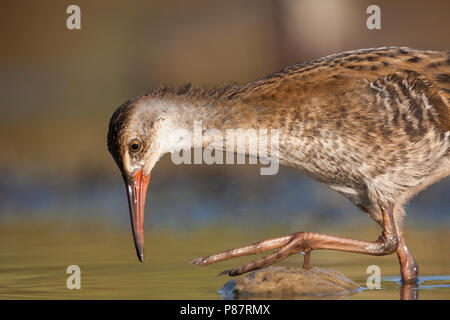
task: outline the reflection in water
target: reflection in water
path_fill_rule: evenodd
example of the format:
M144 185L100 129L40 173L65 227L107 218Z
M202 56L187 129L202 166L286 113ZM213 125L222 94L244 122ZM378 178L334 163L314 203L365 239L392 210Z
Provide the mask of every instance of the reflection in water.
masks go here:
M403 300L418 300L419 298L419 294L418 285L416 284L402 284L401 286L401 290L400 299Z
M383 280L397 283L400 287L400 296L402 300L419 300L419 291L429 289L431 290L441 288L450 288L450 275L440 275L438 276L419 276L419 284L402 284L400 277L385 277Z

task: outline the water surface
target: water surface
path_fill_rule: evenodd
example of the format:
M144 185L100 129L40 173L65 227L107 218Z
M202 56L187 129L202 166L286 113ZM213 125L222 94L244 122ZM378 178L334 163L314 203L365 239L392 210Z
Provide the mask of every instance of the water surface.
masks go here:
M245 245L255 241L284 234L286 230L278 227L250 230L223 225L184 231L169 228L165 229L151 228L146 235L146 259L144 264L137 261L129 230L122 228L106 228L99 224L68 224L62 221L38 225L25 222L21 224L14 223L4 224L0 227L0 299L222 299L218 291L229 279L225 276L216 277L219 272L252 260L257 256L244 257L204 267L185 264L192 258L218 252L233 247ZM378 290L363 289L347 299L400 299L399 268L396 256L374 257L348 253L325 251L312 252L312 265L340 271L365 288L367 276L366 270L369 265L379 265L382 272L382 287ZM450 260L448 249L450 233L444 230L408 230L413 235L408 241L421 267L421 281L419 289L419 299L450 299ZM66 267L73 264L81 267L81 290L67 290L66 285ZM377 229L363 231L341 230L338 234L376 240ZM282 261L277 265L300 266L303 258L299 254Z

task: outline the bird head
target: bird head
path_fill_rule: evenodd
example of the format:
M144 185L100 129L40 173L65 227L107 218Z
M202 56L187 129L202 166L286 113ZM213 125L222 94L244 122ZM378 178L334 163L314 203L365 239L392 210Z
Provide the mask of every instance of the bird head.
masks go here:
M131 221L134 240L138 258L142 263L144 259L144 211L147 188L149 183L151 171L162 154L160 144L159 128L164 119L163 114L158 108L153 108L141 99L136 99L127 101L116 110L111 118L107 137L108 143L108 149L119 168L126 186Z

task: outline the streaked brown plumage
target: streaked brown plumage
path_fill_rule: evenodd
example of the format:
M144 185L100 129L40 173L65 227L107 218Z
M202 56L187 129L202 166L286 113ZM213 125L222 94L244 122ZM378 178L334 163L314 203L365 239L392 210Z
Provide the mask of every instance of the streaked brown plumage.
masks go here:
M344 195L381 225L383 232L377 241L361 241L307 232L301 232L215 255L192 260L197 264L204 265L242 255L277 249L274 253L236 269L225 271L230 275L238 275L279 261L294 253L306 252L305 267L309 267L309 251L316 249L330 249L376 255L390 254L396 251L400 261L402 278L405 283L417 281L418 267L404 240L402 221L405 203L421 190L450 174L450 53L391 47L351 51L292 66L261 79L244 85L232 85L218 89L196 89L186 85L176 89L163 88L129 101L117 109L111 119L108 136L108 147L119 167L127 184L135 239L139 257L143 260L143 200L150 172L162 154L187 147L167 138L176 128L190 129L194 120L202 120L203 130L214 128L224 131L230 128L255 128L278 129L280 133L280 147L278 155L281 164L295 167ZM130 142L136 139L143 144L138 152L129 151Z

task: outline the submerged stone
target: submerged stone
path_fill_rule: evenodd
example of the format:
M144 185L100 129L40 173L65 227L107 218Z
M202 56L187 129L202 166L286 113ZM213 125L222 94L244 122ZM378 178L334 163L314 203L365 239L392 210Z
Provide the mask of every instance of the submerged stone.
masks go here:
M256 299L260 298L267 299L342 299L358 292L361 287L340 272L328 269L321 269L316 267L306 270L301 268L287 267L269 267L261 270L254 271L246 276L230 280L219 291L224 299Z

